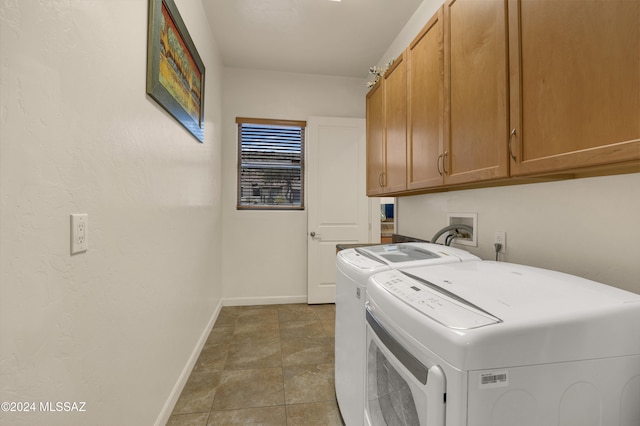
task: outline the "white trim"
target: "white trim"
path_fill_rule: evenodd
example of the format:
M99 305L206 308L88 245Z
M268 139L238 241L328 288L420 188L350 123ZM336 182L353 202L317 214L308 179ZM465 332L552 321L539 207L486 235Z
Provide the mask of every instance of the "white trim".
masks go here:
M242 297L236 298L225 298L222 302L223 306L241 306L264 305L289 304L307 303L307 295L303 295L299 296L272 296L246 298Z
M216 307L210 319L202 333L188 360L162 409L157 418L154 424L158 426L166 425L180 396L198 358L218 317L224 303L221 300Z

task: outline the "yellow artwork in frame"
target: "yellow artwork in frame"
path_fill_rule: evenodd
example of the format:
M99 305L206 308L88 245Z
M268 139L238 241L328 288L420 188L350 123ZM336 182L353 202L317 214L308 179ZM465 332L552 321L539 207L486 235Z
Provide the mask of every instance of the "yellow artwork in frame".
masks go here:
M149 0L149 23L147 65L147 92L152 98L175 118L202 143L204 138L204 84L205 68L173 0Z

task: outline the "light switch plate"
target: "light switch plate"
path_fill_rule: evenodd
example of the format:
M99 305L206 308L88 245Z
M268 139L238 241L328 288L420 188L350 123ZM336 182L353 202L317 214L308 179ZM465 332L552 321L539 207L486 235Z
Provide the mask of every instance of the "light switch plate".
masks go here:
M71 214L71 227L70 225L71 233L71 254L77 254L88 250L88 214Z

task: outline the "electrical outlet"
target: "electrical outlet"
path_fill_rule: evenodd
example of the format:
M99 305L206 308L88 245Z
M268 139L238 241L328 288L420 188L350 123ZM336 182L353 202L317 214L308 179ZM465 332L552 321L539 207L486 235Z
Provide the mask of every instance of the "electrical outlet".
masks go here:
M494 240L494 244L501 244L501 248L499 252L499 253L504 254L506 253L506 232L502 231L496 231L495 233Z
M78 253L88 250L88 214L71 214L71 253L72 255Z

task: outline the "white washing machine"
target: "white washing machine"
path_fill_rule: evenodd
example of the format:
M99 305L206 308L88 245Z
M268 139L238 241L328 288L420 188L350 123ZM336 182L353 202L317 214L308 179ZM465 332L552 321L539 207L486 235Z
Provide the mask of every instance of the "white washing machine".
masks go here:
M393 270L371 276L367 289L367 356L365 425L489 426L640 426L640 295L562 273L507 263L485 262L466 262L401 271Z
M344 420L347 426L361 426L364 420L365 305L365 289L370 275L386 270L467 261L477 261L479 258L463 250L441 245L415 242L372 246L340 251L337 256L335 344L335 384L338 403Z

